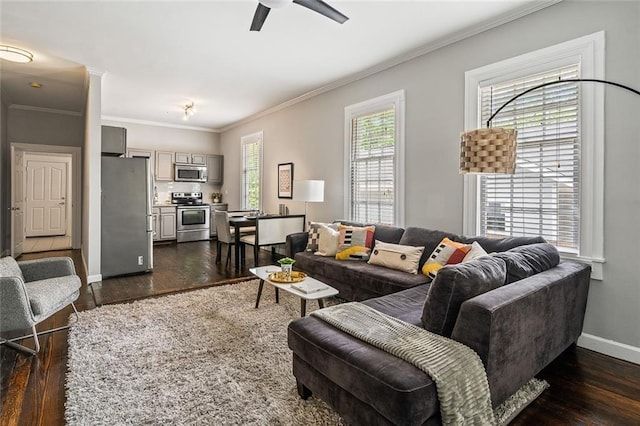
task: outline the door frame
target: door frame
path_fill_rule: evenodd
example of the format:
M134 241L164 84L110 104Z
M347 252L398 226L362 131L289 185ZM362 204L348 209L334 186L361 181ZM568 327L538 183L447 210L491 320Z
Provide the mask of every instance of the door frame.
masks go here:
M72 237L71 241L73 249L81 249L81 236L82 222L81 217L82 195L81 183L82 181L81 158L82 147L50 145L21 143L11 143L11 184L12 192L14 183L13 178L13 161L16 151L21 151L32 154L71 154L71 180L72 196L71 217L71 226L69 230ZM11 219L12 241L13 239L13 214ZM13 254L13 243L11 250Z

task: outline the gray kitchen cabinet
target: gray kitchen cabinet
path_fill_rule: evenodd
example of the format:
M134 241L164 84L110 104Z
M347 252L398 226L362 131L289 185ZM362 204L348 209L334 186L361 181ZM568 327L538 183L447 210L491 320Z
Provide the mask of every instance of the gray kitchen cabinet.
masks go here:
M156 151L155 158L156 156L155 169L155 179L158 181L172 181L174 173L175 153L166 151Z
M191 163L197 165L206 165L206 155L204 154L191 154Z
M213 184L222 185L223 183L223 172L224 156L220 155L206 155L206 163L208 171L208 182Z
M154 207L152 210L152 225L153 237L153 241L157 241L159 240L158 229L158 223L160 214L159 212L159 208Z
M103 125L101 128L101 144L102 148L101 151L103 154L116 155L124 155L126 152L126 143L127 129L125 128Z
M154 161L155 153L153 150L149 150L133 148L129 148L127 151L127 157L132 158L149 158L149 164L150 170L154 171Z
M175 162L178 163L186 164L191 163L191 153L177 152L175 154Z
M158 241L175 240L177 237L177 214L175 206L163 206L159 207L154 207L152 212L153 218L154 241Z

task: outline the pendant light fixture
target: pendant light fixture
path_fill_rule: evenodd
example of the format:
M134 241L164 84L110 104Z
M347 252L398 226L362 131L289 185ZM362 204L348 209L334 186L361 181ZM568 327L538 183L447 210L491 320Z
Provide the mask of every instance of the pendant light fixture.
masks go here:
M33 54L26 50L11 46L5 45L0 45L0 58L13 62L22 63L28 63L33 61Z

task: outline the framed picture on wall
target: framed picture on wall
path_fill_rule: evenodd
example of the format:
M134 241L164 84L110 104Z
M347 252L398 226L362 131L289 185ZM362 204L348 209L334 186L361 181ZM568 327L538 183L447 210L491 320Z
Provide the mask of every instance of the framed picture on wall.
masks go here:
M293 173L293 163L283 163L278 165L278 198L285 199L292 199Z

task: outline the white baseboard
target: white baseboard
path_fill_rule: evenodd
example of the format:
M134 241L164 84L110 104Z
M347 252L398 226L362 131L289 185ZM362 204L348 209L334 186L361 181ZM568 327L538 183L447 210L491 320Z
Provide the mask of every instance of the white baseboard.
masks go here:
M87 276L87 284L90 284L96 282L102 281L102 278L101 274L97 274L95 275Z
M640 364L640 348L629 345L611 340L606 339L586 333L582 333L577 343L578 346L588 349L610 356L637 364Z
M90 284L96 282L102 281L102 277L101 274L97 274L93 275L87 275L87 284ZM88 271L87 263L84 255L84 251L82 249L81 252L81 256L84 266L85 271Z

